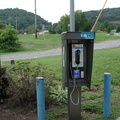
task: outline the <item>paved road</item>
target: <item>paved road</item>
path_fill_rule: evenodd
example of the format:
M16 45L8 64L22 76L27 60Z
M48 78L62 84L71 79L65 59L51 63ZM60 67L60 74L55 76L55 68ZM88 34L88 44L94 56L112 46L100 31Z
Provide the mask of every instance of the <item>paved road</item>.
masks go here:
M61 49L51 49L53 50L38 51L34 52L20 53L15 54L1 55L1 61L5 61L16 60L28 59L33 58L43 57L47 56L51 56L60 55L61 53ZM116 47L120 47L120 40L109 40L111 41L106 41L98 43L95 43L94 46L94 50L103 49Z
M119 117L115 120L120 120L120 117Z

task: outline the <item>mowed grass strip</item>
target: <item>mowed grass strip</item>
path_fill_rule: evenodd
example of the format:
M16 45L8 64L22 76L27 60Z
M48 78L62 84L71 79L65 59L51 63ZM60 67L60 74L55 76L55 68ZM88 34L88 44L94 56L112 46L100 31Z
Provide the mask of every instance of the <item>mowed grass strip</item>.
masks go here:
M31 34L25 34L27 35L20 34L18 35L19 39L19 40L22 46L18 51L14 52L15 53L25 52L40 51L46 50L53 49L61 48L61 34L48 34L38 35L36 40L35 37L35 36ZM101 33L96 33L96 36L94 41L96 42L100 42L110 40L120 39L120 36L118 36L108 35L108 34L104 32L99 32ZM1 54L10 54L8 53L0 53Z
M23 48L20 50L25 52L30 51L38 51L52 49L61 48L61 34L48 34L38 35L37 39L36 40L34 35L27 34L29 35L19 35L19 39L22 44ZM96 33L95 43L96 42L100 42L110 40L120 39L120 36L117 36L109 35L103 32L99 33Z

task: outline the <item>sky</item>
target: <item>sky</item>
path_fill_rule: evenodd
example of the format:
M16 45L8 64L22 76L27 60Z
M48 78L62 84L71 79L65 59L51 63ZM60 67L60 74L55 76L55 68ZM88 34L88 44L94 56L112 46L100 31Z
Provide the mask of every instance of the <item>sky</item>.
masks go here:
M64 14L69 14L70 8L70 0L36 0L36 3L37 15L41 16L43 18L49 22L55 23L59 21L61 16L66 15ZM0 4L0 9L12 8L16 8L17 6L17 8L27 10L29 12L35 13L35 0L3 0ZM106 0L74 0L74 3L75 11L78 10L82 10L83 12L86 11L94 10L98 10L102 9L103 6ZM113 8L120 7L120 0L108 0L106 5L105 8Z

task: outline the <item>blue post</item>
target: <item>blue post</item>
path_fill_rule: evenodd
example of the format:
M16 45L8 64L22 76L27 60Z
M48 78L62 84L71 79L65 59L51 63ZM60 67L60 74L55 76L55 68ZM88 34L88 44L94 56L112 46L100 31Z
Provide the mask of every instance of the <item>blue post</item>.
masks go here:
M104 73L104 117L106 118L110 117L111 107L111 74L109 73Z
M37 77L36 80L36 86L37 100L37 108L38 120L45 120L45 101L44 88L44 81L43 77Z

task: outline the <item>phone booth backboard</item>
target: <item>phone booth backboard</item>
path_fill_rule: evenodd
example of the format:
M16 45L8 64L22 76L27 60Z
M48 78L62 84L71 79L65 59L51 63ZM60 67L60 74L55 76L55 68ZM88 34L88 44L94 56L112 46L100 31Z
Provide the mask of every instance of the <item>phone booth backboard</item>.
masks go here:
M66 33L62 33L62 80L64 90L65 88L66 87L73 87L74 83L74 79L76 82L76 86L80 87L81 86L86 86L90 88L91 82L92 65L93 57L93 50L95 34L94 32L64 32Z

